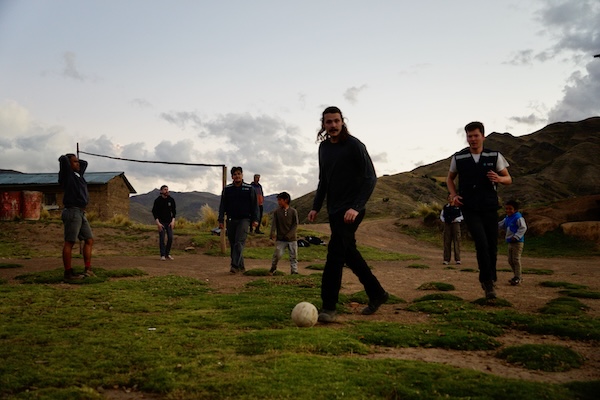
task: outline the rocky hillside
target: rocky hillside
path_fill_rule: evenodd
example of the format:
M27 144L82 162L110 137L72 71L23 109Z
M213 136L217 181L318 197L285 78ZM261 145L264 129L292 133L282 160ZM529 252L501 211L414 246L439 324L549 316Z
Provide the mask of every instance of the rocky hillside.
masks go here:
M563 200L592 195L600 194L600 116L577 122L554 123L532 134L516 137L508 133L492 133L486 136L485 146L502 152L510 163L509 171L513 177L513 184L509 186L500 186L499 193L501 199L515 198L520 201L524 209L536 209ZM447 195L445 180L449 166L451 154L447 158L431 164L419 167L411 171L379 178L374 193L367 206L370 217L392 216L405 217L418 208L420 203L444 203ZM301 218L305 218L312 205L314 192L296 199L293 204L299 211ZM320 221L324 221L327 214L322 212L319 216ZM596 203L592 202L581 202L586 205ZM597 215L597 211L592 210L591 215Z

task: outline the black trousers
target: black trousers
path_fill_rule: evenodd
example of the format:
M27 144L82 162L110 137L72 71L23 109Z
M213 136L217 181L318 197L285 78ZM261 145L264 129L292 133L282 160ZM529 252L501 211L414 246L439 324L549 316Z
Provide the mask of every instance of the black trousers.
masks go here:
M328 247L328 251L327 258L322 278L321 296L323 305L323 309L331 310L335 310L338 302L339 292L341 287L342 275L344 265L348 266L357 277L364 287L369 299L376 299L382 296L385 292L378 280L373 274L357 248L356 245L355 233L365 215L365 211L363 209L352 224L348 224L344 222L344 217L345 211L329 215L329 220L331 232L331 237Z
M497 281L497 276L496 268L497 258L498 234L498 215L496 209L474 210L463 208L462 210L465 222L475 243L477 260L479 269L479 282Z

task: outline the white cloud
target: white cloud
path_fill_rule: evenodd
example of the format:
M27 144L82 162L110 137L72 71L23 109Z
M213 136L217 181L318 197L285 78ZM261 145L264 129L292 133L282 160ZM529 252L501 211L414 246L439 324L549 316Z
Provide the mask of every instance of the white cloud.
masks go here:
M352 104L356 104L358 100L358 95L364 90L368 87L365 83L359 87L351 87L347 89L344 93L344 98Z

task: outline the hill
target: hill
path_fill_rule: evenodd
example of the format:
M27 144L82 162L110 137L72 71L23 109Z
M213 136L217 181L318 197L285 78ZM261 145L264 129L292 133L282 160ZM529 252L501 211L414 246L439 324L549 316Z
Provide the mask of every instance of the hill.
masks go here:
M571 198L600 194L600 160L597 155L600 154L600 116L577 122L564 122L551 124L532 134L516 137L508 133L492 133L486 136L485 144L487 148L498 150L506 157L510 165L509 170L513 178L513 185L499 187L499 196L503 199L515 198L519 200L525 208L535 208ZM411 171L378 178L376 188L367 205L368 217L394 216L402 219L418 208L421 203L445 203L447 194L445 181L452 153L447 158L415 169ZM293 201L293 206L298 209L300 217L306 222L306 216L311 209L314 191ZM326 213L320 212L318 222L326 221Z

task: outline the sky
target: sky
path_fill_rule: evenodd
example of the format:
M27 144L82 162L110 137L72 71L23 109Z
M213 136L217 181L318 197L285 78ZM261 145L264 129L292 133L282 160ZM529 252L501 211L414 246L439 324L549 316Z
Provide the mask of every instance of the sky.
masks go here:
M58 171L58 156L78 151L124 159L219 165L243 167L246 182L259 172L266 195L287 191L295 198L315 190L318 182L317 136L322 111L329 105L341 108L350 132L366 145L378 175L402 173L446 158L467 145L463 128L468 121L483 121L487 132L506 132L519 136L532 133L555 121L577 121L600 115L600 59L593 56L600 53L600 0L420 0L309 0L297 1L275 0L0 0L0 168L32 173ZM88 172L122 171L140 195L166 184L174 191L205 191L220 195L223 168L140 163L81 154L89 163Z

